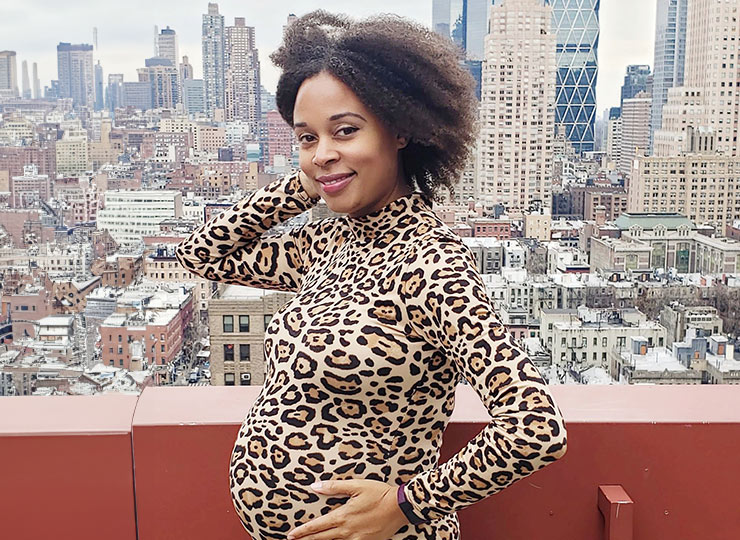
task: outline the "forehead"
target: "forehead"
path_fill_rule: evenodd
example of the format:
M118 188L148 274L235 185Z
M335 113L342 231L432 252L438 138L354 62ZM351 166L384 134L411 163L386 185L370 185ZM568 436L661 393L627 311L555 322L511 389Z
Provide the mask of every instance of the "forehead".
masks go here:
M361 114L367 119L369 112L353 91L344 83L332 75L325 72L323 72L304 81L299 88L294 105L294 123L327 121L332 116L336 114L349 111Z

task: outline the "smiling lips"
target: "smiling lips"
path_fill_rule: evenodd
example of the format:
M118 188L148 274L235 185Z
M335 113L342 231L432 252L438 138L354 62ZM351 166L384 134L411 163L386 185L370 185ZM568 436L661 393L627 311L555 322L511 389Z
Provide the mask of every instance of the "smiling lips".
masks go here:
M322 176L317 178L317 182L327 185L330 185L336 183L354 174L355 173L337 173L339 174L334 174Z

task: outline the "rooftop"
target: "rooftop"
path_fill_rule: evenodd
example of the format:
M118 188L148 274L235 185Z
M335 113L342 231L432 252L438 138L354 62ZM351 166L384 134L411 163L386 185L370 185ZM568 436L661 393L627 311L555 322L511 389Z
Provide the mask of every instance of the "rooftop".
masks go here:
M0 505L3 509L3 534L9 538L74 538L78 540L157 540L176 537L180 540L248 538L235 513L229 493L227 472L230 453L240 424L262 387L147 388L139 395L20 397L0 399L0 461L13 465L4 469ZM568 428L568 450L562 460L459 512L462 539L489 540L494 529L498 538L613 540L633 537L616 533L633 530L635 539L662 538L717 540L740 537L736 496L740 473L731 466L740 443L740 412L736 406L737 388L729 385L661 386L612 385L608 386L557 385L550 388ZM453 416L442 443L440 462L444 462L492 420L472 387L458 386ZM37 486L43 486L45 499L54 501L39 520ZM712 459L696 459L710 448Z
M664 225L668 230L673 230L682 225L687 225L692 230L696 229L695 224L685 216L677 213L622 213L613 223L622 230L627 230L631 227L636 225L645 230L651 230L660 224Z

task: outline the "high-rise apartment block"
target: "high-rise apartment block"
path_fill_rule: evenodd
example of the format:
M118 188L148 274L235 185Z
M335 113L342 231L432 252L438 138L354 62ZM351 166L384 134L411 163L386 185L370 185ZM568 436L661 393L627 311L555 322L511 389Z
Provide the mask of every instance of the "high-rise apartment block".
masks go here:
M30 79L28 69L28 64L26 60L23 60L22 65L22 88L21 97L24 99L31 99L32 95L31 92Z
M208 3L208 13L202 16L202 50L203 76L205 91L206 110L209 115L213 115L215 109L223 109L224 105L224 16L219 14L217 3Z
M653 154L653 146L654 132L662 128L662 109L668 98L668 89L684 84L684 73L686 38L687 12L688 0L658 0L657 5L654 56L653 88L652 92L653 102L651 110L651 128L649 150L649 154Z
M621 158L622 142L622 119L621 115L610 116L608 120L606 140L606 154L613 162L618 164Z
M0 51L0 97L15 97L19 95L18 88L17 74L16 51Z
M283 120L278 111L274 110L267 113L267 125L268 135L266 148L265 165L268 167L279 167L291 163L294 137L293 131L287 123Z
M244 120L248 122L253 134L258 133L258 124L261 118L260 87L260 65L258 55L258 51L255 46L255 28L245 25L245 18L236 17L234 26L226 27L225 38L225 116L227 121Z
M481 130L478 150L479 192L482 204L490 211L495 204L502 204L510 209L526 209L537 200L548 206L551 194L551 177L555 126L556 36L552 28L552 8L537 0L505 1L491 8L490 31L486 38L486 52L483 70L480 120Z
M564 126L567 137L571 142L576 152L581 153L594 150L594 124L596 116L596 87L598 71L598 45L600 32L599 15L600 0L545 0L545 3L552 6L553 22L553 30L557 35L557 67L555 124Z
M42 97L41 91L40 80L38 74L38 66L35 61L32 66L33 78L33 99L41 99Z
M161 57L154 57L145 60L145 67L137 70L139 78L139 82L147 82L150 84L151 98L151 103L153 108L174 108L176 104L181 102L179 79L177 69L169 59Z
M82 106L93 107L95 98L94 92L93 49L92 45L86 44L73 44L60 42L57 48L58 76L59 84L59 98L72 98L74 106Z
M621 149L618 170L625 175L631 174L634 159L646 155L649 142L650 124L650 111L652 103L652 96L646 92L641 92L632 98L624 99L621 118L622 125L621 132Z

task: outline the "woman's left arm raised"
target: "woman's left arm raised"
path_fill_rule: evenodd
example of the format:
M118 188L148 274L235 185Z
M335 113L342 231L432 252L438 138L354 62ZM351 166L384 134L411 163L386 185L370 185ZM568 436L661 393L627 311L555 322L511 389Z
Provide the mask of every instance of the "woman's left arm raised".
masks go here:
M457 238L448 237L436 238L432 234L431 241L420 243L409 254L402 277L401 293L411 331L445 353L479 396L492 418L489 424L454 456L436 468L422 472L407 482L404 491L416 514L427 520L438 519L481 500L557 460L565 454L567 444L564 420L543 379L522 348L517 344L496 315L470 250Z

